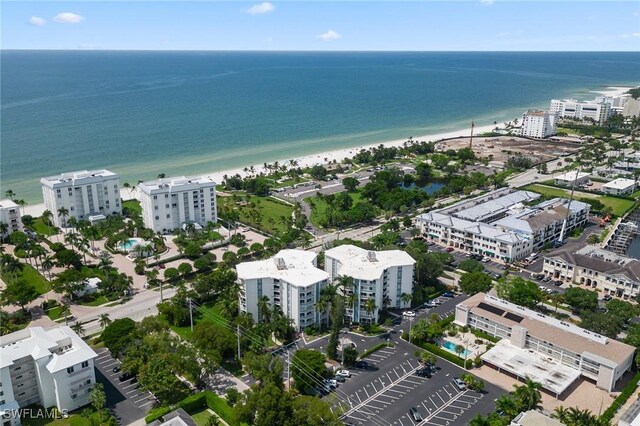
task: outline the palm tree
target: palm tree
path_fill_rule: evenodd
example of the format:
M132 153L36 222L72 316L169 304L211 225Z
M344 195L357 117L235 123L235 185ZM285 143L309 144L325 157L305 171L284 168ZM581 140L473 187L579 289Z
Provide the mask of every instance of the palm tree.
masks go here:
M5 234L7 234L9 228L8 224L4 223L5 222L0 222L0 251L3 251L3 246Z
M527 377L523 386L514 385L515 390L514 393L515 397L520 401L524 411L541 409L541 384Z
M70 216L69 215L69 211L68 209L64 207L61 207L57 210L58 216L62 218L63 227L66 227L66 217Z
M38 262L41 258L41 257L47 253L47 251L39 244L34 244L30 251L30 255L35 259L36 268L38 268L39 267Z
M503 413L503 415L509 419L511 419L518 415L521 411L519 405L515 399L512 395L506 395L502 394L496 401L496 412Z
M75 322L71 327L72 329L77 335L82 337L83 336L86 334L86 330L84 328L83 324L79 322Z
M60 312L59 313L60 317L64 317L65 321L65 325L68 325L68 318L71 312L70 309L69 305L65 303L63 303L60 308Z
M106 314L101 314L99 318L99 323L103 330L110 324L112 323L112 321L109 316L109 314L105 313Z
M551 417L556 419L560 421L561 423L566 424L568 423L568 419L569 411L563 406L560 406L556 407L551 415Z
M44 222L49 226L53 225L52 224L51 222L53 217L53 213L49 210L47 209L42 213L41 217Z
M12 190L10 189L4 192L7 197L8 198L12 200L15 196L15 192Z
M94 251L95 250L94 243L100 236L100 232L96 226L89 226L86 230L86 235L90 241L92 251Z
M369 317L372 317L374 312L376 312L377 308L375 300L373 297L369 297L366 301L364 307L365 312L367 313Z
M258 299L257 307L258 309L258 322L262 322L269 323L271 314L270 303L268 296L263 296Z
M403 305L405 305L405 308L408 304L410 307L410 305L412 298L412 294L408 293L402 293L400 297L400 299Z
M491 421L487 418L483 417L481 414L477 414L474 418L472 418L469 424L469 426L490 426L492 425Z
M0 267L4 272L9 273L11 277L15 279L17 272L23 270L24 266L19 260L10 254L2 254L0 258Z
M24 216L25 212L25 206L29 203L23 199L13 201L21 208L22 208L22 213Z
M55 261L53 257L51 256L46 256L42 261L41 265L44 272L48 273L47 274L47 279L51 280L51 274L50 272L54 265L55 267Z

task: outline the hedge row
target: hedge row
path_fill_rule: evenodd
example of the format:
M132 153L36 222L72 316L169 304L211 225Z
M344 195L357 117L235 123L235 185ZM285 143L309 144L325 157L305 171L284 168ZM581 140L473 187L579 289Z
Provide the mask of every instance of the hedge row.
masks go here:
M419 346L435 355L445 359L465 369L464 360L448 351L443 349L435 344L426 342L419 345ZM467 359L467 365L468 369L473 366L473 359Z
M228 405L226 400L216 395L211 391L206 391L187 397L178 403L171 406L162 406L151 410L145 418L147 424L159 419L176 409L181 408L191 415L206 408L211 409L230 425L235 426L239 423L234 419L233 414L232 407Z
M604 424L609 424L618 410L618 409L622 407L631 396L636 392L638 384L640 380L640 372L638 372L627 384L624 388L619 396L618 396L601 416L600 418L602 419Z
M360 356L361 359L363 359L375 352L384 348L389 347L393 348L395 346L391 344L389 345L386 343L381 343L369 349L364 351Z
M484 339L490 341L494 343L497 343L500 339L493 336L481 330L470 328L471 333L475 335L476 337Z

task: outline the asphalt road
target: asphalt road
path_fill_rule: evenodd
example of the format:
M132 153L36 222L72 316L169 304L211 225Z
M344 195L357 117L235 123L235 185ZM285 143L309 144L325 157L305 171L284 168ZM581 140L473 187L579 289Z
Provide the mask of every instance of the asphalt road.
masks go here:
M121 425L127 425L144 418L156 401L154 396L150 393L139 389L139 385L135 379L120 382L119 377L123 372L113 372L113 368L120 365L120 361L112 357L107 349L97 349L98 356L95 360L96 376L97 381L103 384L107 399L106 405L111 411Z

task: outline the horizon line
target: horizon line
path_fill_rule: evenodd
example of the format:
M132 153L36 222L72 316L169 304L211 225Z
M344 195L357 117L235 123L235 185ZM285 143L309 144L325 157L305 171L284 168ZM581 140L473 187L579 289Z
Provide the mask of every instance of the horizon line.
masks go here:
M44 51L87 52L226 52L275 53L636 53L640 54L638 50L401 50L342 50L320 49L211 49L122 49L92 48L37 48L33 49L25 48L0 48L0 52L9 51Z

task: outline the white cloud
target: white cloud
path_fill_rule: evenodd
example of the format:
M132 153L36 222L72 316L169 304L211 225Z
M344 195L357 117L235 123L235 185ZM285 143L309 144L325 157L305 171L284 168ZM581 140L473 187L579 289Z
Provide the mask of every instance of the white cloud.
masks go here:
M53 19L55 22L63 24L77 24L81 22L85 19L83 16L70 12L62 12L55 16Z
M317 35L317 38L323 41L329 41L336 40L342 38L342 35L333 30L328 30L327 32Z
M31 25L38 26L42 26L46 24L46 20L40 17L36 16L32 16L29 20L29 22Z
M626 34L622 34L621 37L623 38L640 37L640 32L635 32L637 33Z
M275 6L272 3L268 2L261 2L263 3L256 4L247 9L244 10L245 12L250 14L253 15L265 14L273 12L275 10Z
M481 3L485 5L491 5L493 4L495 0L480 0L480 4Z

